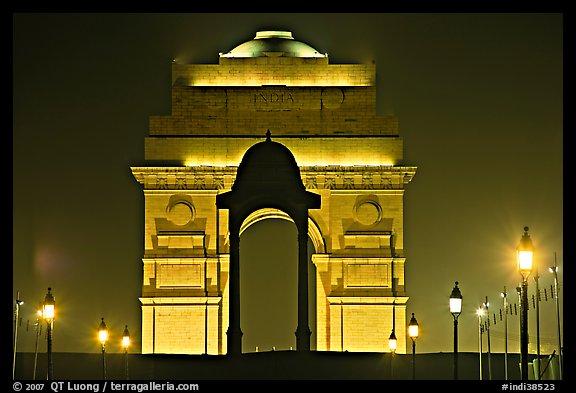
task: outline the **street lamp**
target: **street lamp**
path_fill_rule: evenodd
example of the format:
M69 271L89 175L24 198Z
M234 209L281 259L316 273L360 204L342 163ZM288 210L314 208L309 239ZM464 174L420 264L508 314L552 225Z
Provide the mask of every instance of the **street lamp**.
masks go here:
M393 379L394 370L394 366L393 361L394 363L394 358L397 347L397 337L396 339L394 328L393 328L391 333L389 337L388 343L391 354L391 361L390 365L391 375L391 379Z
M478 329L479 335L479 380L483 380L482 376L483 372L482 367L482 317L484 314L484 309L480 306L476 311L476 313L478 317L479 331Z
M488 297L486 295L486 300L484 304L483 305L485 308L487 317L486 322L487 341L488 363L488 372L489 380L492 380L491 361L490 328L490 318Z
M393 361L394 363L394 357L397 347L397 339L395 333L395 301L393 301L393 314L392 323L393 321L392 331L389 337L388 344L391 354L390 368L391 370L390 375L391 373L391 380L393 377L394 371L394 367Z
M395 352L397 348L397 338L396 338L394 330L392 330L391 334L389 337L389 342L388 340L389 346L389 348L392 354L395 354Z
M526 226L524 229L524 233L517 248L517 264L519 272L522 278L521 292L522 292L521 316L520 321L521 335L520 339L521 343L521 380L528 380L528 294L528 278L532 271L533 263L533 257L534 249L531 238L528 233L529 228Z
M460 315L462 308L462 296L459 288L458 287L458 282L456 281L453 289L450 296L450 302L449 304L450 312L453 316L454 322L454 379L457 380L458 378L458 316Z
M48 288L48 291L46 295L44 300L42 314L44 318L47 323L47 350L48 372L47 379L52 380L53 376L52 353L52 331L53 323L55 315L55 301L54 297L51 292L51 288Z
M24 303L20 298L20 294L18 290L17 295L17 297L15 302L14 321L14 333L13 356L13 380L15 376L16 352L17 354L17 342L19 314L19 312L20 306L24 304Z
M35 341L35 345L34 364L32 380L36 379L37 360L38 350L38 342L41 330L41 320L43 317L43 306L41 302L40 302L36 315L37 315L37 319L35 325L36 334Z
M557 332L558 340L559 368L559 372L560 380L562 380L562 348L561 339L560 316L559 300L558 281L558 275L557 277L558 268L556 262L556 252L554 255L554 266L549 267L549 271L554 274L554 283L555 299L557 314Z
M412 316L408 326L408 331L409 335L412 340L412 380L416 379L415 376L416 375L415 370L415 361L416 341L417 337L418 339L419 330L419 326L417 321L414 316L414 313L412 313Z
M505 380L508 380L508 366L507 362L508 354L508 323L507 319L508 311L508 306L507 297L506 286L504 286L504 290L505 291L501 292L501 297L503 298L504 320L504 327L505 343L505 347L504 366L505 370L504 376L505 374Z
M128 348L130 344L130 336L127 325L125 325L125 328L123 332L122 343L122 347L124 348L125 366L125 379L127 380L129 379L128 368Z
M532 269L534 273L533 278L535 282L536 302L535 301L536 317L536 340L537 342L536 347L537 353L536 360L533 364L533 367L536 381L541 379L540 346L540 316L539 307L540 301L539 278L538 263L534 262L533 265L533 269Z
M98 335L101 346L102 358L102 362L103 378L105 381L106 377L106 369L105 350L106 342L108 338L108 330L103 318L102 316L101 321L101 322L98 329Z

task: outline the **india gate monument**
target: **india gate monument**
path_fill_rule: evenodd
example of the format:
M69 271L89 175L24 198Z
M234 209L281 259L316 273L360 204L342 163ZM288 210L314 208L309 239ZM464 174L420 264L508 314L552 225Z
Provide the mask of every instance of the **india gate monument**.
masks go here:
M403 145L397 116L376 114L376 64L330 64L327 54L320 53L287 31L257 31L254 38L218 55L218 64L172 64L171 114L149 116L149 132L145 140L145 165L130 168L144 192L144 222L143 279L140 299L142 315L142 353L235 355L242 352L242 342L239 279L243 265L239 255L241 233L253 224L270 217L294 222L298 230L298 325L293 327L296 351L310 351L309 301L315 303L315 346L317 351L389 352L388 339L393 329L398 341L397 353L406 353L407 331L406 306L403 207L404 188L412 180L417 168L403 163ZM308 238L315 270L315 299L308 299Z

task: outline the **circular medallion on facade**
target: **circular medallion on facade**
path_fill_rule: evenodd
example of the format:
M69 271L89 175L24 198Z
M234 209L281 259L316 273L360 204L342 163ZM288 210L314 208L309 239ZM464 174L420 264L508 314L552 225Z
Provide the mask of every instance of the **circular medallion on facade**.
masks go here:
M381 220L382 216L382 210L379 204L373 201L366 201L356 205L354 209L354 216L355 220L361 224L366 225L372 225L377 224Z
M167 207L167 216L168 220L175 224L179 226L186 225L194 219L194 208L192 204L186 201L179 201L171 204Z
M339 107L343 103L344 99L344 95L342 89L334 87L329 87L322 90L322 106L328 109L335 109Z

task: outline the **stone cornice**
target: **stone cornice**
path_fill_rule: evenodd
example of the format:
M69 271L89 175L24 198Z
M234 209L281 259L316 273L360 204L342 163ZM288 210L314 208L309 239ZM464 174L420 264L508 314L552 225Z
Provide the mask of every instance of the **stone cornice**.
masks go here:
M306 166L300 167L301 177L306 189L356 190L361 189L386 190L401 189L411 181L416 172L417 166L347 166L329 165L327 166ZM214 166L181 166L176 167L131 167L132 172L137 181L148 190L230 190L236 176L237 167L233 166L220 167Z

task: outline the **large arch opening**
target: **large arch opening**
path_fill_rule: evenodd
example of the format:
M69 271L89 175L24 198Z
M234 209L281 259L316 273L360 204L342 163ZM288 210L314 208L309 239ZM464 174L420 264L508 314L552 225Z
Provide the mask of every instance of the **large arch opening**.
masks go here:
M283 145L271 141L269 130L265 141L257 143L248 149L241 161L231 191L216 196L216 207L230 210L228 220L230 247L229 283L229 324L227 332L227 355L234 356L242 353L242 332L240 324L240 231L245 220L255 212L262 209L275 208L287 212L296 224L298 234L297 277L297 305L296 351L310 351L311 333L309 326L309 297L308 290L309 272L308 235L309 219L308 210L321 208L321 195L306 191L302 181L299 168L290 150Z
M243 334L243 352L282 350L296 350L297 304L298 233L295 223L284 213L280 211L273 212L269 209L261 209L244 221L240 237L240 273L241 327ZM308 237L308 300L311 336L311 349L316 350L316 269L310 258L314 252L314 241Z

